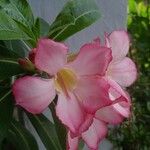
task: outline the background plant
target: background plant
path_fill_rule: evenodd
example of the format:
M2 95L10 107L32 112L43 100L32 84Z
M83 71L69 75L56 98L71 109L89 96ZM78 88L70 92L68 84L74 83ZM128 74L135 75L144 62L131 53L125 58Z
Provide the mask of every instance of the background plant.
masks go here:
M129 150L148 150L150 147L150 128L149 130L150 124L150 33L149 35L150 29L150 1L148 0L129 0L128 7L128 32L130 33L131 37L131 47L129 55L137 63L138 71L138 79L136 83L131 87L128 89L132 96L132 106L133 104L132 111L132 115L130 119L119 126L115 128L110 132L110 136L109 137L115 146L115 149L124 150L128 149Z

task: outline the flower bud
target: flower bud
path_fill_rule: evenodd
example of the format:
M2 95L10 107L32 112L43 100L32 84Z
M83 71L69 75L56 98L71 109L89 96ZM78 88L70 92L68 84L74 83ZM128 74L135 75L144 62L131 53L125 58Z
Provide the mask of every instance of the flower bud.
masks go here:
M19 58L18 62L24 70L31 72L34 72L35 71L35 67L33 63L27 58Z

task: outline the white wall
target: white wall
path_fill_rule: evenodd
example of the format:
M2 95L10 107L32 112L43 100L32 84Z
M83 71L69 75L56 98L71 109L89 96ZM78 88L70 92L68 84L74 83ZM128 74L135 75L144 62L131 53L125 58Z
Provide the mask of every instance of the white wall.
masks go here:
M70 48L74 50L79 48L82 44L88 41L90 41L94 38L100 35L103 35L104 32L110 32L113 30L118 29L122 29L126 28L127 7L127 0L96 0L97 3L100 9L102 17L101 18L98 22L95 23L91 26L76 34L67 40L68 45L69 43ZM52 23L52 22L60 11L67 0L29 0L34 12L36 16L40 16L44 18L47 22Z

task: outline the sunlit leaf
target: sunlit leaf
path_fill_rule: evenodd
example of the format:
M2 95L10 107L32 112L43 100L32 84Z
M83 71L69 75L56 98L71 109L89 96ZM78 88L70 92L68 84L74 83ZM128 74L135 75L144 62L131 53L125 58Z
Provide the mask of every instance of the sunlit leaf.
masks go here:
M67 39L70 36L83 29L87 27L93 23L100 18L100 15L99 10L97 6L94 1L95 0L69 0L66 4L63 9L59 14L56 19L52 24L50 27L49 36L49 37L54 39L60 41Z
M9 40L22 39L26 39L26 40L30 39L28 35L21 30L18 26L17 23L6 14L4 12L0 11L0 40Z
M16 20L22 23L27 26L30 25L28 26L32 26L34 22L34 19L31 8L30 7L30 6L26 0L1 0L0 3L1 9L6 12L9 16L15 20Z

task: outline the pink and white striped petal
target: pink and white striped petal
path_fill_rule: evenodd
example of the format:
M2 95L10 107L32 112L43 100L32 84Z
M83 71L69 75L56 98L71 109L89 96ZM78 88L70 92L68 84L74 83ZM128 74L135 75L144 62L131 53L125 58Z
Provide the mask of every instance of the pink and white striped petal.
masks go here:
M53 41L49 39L40 39L38 42L37 48L36 49L35 60L35 64L37 68L50 74L51 75L55 75L58 71L59 70L64 66L67 61L67 54L68 48L62 43Z
M98 146L101 140L102 140L106 137L107 133L107 124L106 124L103 122L94 118L94 120L92 124L86 132L82 133L82 138L90 149L94 150L98 150Z
M112 50L112 54L113 60L112 60L113 62L116 61L120 60L126 56L129 50L129 41L130 43L129 37L126 31L122 30L117 30L119 31L113 31L110 35L105 37L106 39L105 38L106 43L105 44L106 46L111 48Z
M19 105L25 109L29 112L35 114L41 113L44 109L46 109L51 102L54 98L56 94L55 92L53 80L47 79L43 79L39 77L35 77L28 76L21 78L15 81L15 82L13 85L13 92L16 102L17 105Z
M58 96L58 100L56 108L56 113L58 117L62 122L65 126L66 125L73 134L77 135L79 129L82 124L83 122L84 124L85 118L86 117L84 112L79 103L76 99L74 95L72 94L68 95L71 97L66 97L66 96L60 93Z
M107 76L111 77L111 78L123 87L127 87L129 86L136 80L137 76L137 71L136 67L134 63L130 58L126 57L123 60L115 62L110 64L107 71Z
M81 48L75 60L69 63L68 66L69 67L74 70L77 74L81 76L86 75L104 75L107 68L112 58L111 54L111 50L110 49L105 47L101 47L99 41L98 43L98 40L92 43L86 44L83 46Z

